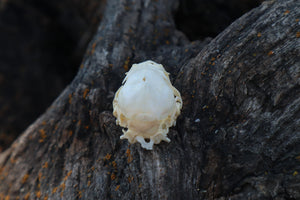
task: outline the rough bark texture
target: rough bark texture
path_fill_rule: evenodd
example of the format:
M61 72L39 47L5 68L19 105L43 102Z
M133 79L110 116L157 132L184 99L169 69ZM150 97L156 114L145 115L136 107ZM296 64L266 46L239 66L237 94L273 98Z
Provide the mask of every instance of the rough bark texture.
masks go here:
M0 155L0 197L32 199L38 198L59 199L229 199L300 199L299 173L300 169L300 58L299 32L300 4L297 0L266 1L237 20L210 42L189 42L184 35L175 28L172 13L177 5L175 1L164 0L154 1L126 1L112 0L107 2L104 16L96 34L89 47L77 76L42 116L35 121L13 144L10 148ZM112 102L114 95L131 64L147 60L151 59L164 65L177 89L181 92L184 104L183 109L176 126L169 131L170 143L162 143L155 146L153 151L143 150L138 143L130 145L126 140L120 140L121 128L116 125L112 112Z

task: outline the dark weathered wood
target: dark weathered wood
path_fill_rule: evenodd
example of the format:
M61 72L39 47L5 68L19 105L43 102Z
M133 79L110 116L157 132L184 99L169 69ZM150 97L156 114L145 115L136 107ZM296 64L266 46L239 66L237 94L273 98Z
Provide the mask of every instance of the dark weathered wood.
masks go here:
M90 44L78 74L47 111L30 126L13 144L9 149L0 155L1 179L0 192L2 197L19 198L78 199L264 199L300 199L299 177L300 167L300 86L300 61L299 30L300 6L297 0L267 1L240 18L210 42L189 42L182 33L175 29L172 12L177 5L172 1L120 1L107 1L104 17L94 38ZM184 103L183 109L176 126L169 131L170 143L162 143L155 146L153 151L144 150L137 144L129 145L126 140L120 140L121 128L116 125L112 112L112 102L114 95L130 65L147 59L151 59L164 65L171 74L172 81L181 93Z
M42 0L38 1L22 0L6 0L0 2L0 152L9 147L13 140L31 124L38 116L42 114L45 110L74 77L82 60L86 48L96 30L102 14L104 1L92 0L88 1L82 0L73 0L51 1Z
M226 0L228 1L212 0L207 1L205 0L179 0L179 6L175 14L176 27L180 30L184 31L188 38L192 40L197 40L204 39L209 36L210 37L215 37L222 31L226 28L235 20L251 9L256 7L260 5L263 0Z

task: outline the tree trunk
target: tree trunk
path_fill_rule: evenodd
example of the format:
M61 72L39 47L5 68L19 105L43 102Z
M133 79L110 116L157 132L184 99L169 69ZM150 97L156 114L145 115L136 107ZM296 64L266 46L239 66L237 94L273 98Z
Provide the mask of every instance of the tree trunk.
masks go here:
M75 78L43 115L38 118L7 150L0 155L0 198L41 199L287 199L300 199L299 173L300 169L300 48L299 37L300 1L293 0L266 1L237 20L211 41L191 42L180 32L176 30L172 14L178 5L176 1L166 0L151 1L145 0L121 1L111 0L106 2L105 13L97 32L90 44L81 66ZM149 59L161 63L170 74L171 80L181 93L183 101L183 109L175 127L171 128L168 136L172 142L155 145L153 151L147 151L138 144L129 144L127 140L120 140L121 128L115 124L115 118L112 114L112 102L115 91L119 88L127 70L134 63L138 63Z

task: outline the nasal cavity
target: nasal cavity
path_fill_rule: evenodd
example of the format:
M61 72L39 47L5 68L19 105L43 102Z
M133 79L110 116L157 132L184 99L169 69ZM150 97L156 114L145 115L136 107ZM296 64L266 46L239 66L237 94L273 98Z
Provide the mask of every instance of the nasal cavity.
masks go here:
M146 143L149 143L150 141L150 139L148 138L146 138L144 139Z

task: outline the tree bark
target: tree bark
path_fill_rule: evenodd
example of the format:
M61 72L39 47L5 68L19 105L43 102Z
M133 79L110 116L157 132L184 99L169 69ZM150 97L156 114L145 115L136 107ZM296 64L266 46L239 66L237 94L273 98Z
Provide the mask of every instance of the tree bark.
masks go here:
M300 58L299 32L300 4L297 0L266 1L237 20L211 41L198 41L190 42L175 26L172 14L176 8L178 2L169 0L147 1L136 0L124 1L111 0L106 2L105 13L97 32L89 46L81 66L75 78L48 109L13 143L11 147L0 155L0 198L43 199L230 199L300 199L299 173L300 169ZM127 70L131 65L149 59L153 60L164 65L177 89L181 92L184 105L176 126L170 129L168 136L172 142L155 145L153 151L148 151L135 144L130 145L127 140L120 140L121 128L115 124L115 119L112 114L112 102L115 91L119 88Z

